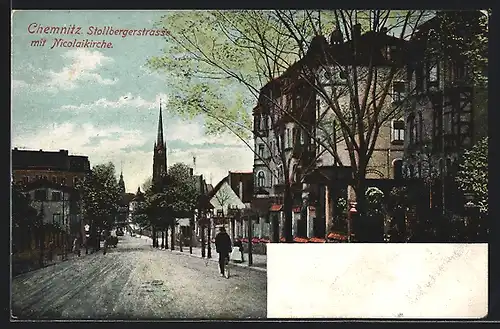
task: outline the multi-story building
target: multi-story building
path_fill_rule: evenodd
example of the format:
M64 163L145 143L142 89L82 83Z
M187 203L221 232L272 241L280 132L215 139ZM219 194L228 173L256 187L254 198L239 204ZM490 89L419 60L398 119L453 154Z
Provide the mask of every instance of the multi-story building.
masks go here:
M444 36L450 31L440 31L442 15L455 15L454 24L458 24L453 33L461 33L456 37L464 37L468 34L474 35L478 33L469 22L478 21L483 14L479 11L441 12L435 17L420 26L412 39L412 52L415 56L408 68L409 84L411 92L409 105L405 110L406 132L408 137L405 141L404 172L407 177L425 180L429 187L429 200L430 208L447 209L453 212L460 212L464 203L461 195L454 183L458 160L463 151L473 145L481 138L487 135L487 91L484 86L473 84L471 60L455 48L441 49L431 35ZM488 56L485 48L483 56ZM486 66L483 73L486 75Z
M32 206L42 214L44 222L56 224L64 229L75 233L79 231L80 223L82 219L78 193L74 187L79 180L83 180L90 169L90 164L87 156L68 155L67 149L56 152L21 150L15 148L12 152L12 174L14 182L22 186L23 191L29 198Z
M13 180L17 183L25 184L42 179L49 181L56 184L72 187L90 171L90 163L87 156L68 155L68 150L60 150L59 152L26 150L21 150L15 147L12 151L12 170Z
M335 113L317 92L318 85L327 90L334 85L340 89L346 82L347 76L357 70L359 94L363 95L364 79L369 64L376 68L380 81L390 83L390 94L383 105L386 115L380 128L367 169L367 178L378 179L400 178L402 174L404 123L398 109L402 105L406 86L404 82L404 60L406 41L386 35L386 31L361 33L360 25L355 27L358 55L355 63L352 54L352 41L345 42L340 32L333 32L329 44L323 36L313 38L306 56L294 64L280 77L270 82L262 88L258 104L254 111L255 158L254 163L255 207L262 216L276 216L274 223L283 227L282 198L283 186L287 180L292 190L293 236L324 237L332 221L334 200L342 193L347 194L347 181L351 179L351 164L346 143L340 137L340 124ZM337 97L342 108L349 112L350 95ZM384 78L395 65L396 69L395 78L390 80ZM273 229L279 229L275 224Z

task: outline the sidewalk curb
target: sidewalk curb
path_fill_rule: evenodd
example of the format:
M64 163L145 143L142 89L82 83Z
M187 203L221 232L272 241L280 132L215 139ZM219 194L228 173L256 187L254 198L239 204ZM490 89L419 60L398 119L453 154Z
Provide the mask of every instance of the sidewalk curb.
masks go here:
M255 267L237 263L232 263L233 266L237 266L243 268L245 268L249 270L253 270L261 272L267 272L266 268ZM164 250L172 252L176 254L179 254L192 257L194 258L203 259L207 259L197 255L191 254L185 252L181 252L177 250L164 249ZM216 262L218 262L218 260L214 258L208 258L209 261Z
M187 254L186 252L181 252L178 250L164 249L158 248L158 250L174 252L174 253L192 257L200 259L207 259L200 256L194 254L190 254L188 250ZM232 263L232 265L251 270L253 270L261 272L267 272L267 268L262 268L253 266L243 265L245 264ZM144 239L148 239L152 240L152 238L145 236L137 235L136 237ZM209 258L209 261L217 262L217 259L213 258ZM189 250L189 247L186 248Z

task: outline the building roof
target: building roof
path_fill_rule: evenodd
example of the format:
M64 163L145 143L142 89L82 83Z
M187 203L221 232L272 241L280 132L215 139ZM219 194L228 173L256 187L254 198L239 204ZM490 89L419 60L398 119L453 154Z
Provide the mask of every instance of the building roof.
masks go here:
M241 181L243 184L243 197L241 201L244 203L251 203L253 196L253 172L230 171L228 175L221 180L208 194L208 197L211 199L220 189L225 182L229 184L231 188L238 197L240 197L239 188Z
M15 147L12 151L12 170L24 170L28 169L37 170L49 170L62 171L85 172L90 170L90 164L87 156L69 155L67 150L52 151L34 150L20 150Z

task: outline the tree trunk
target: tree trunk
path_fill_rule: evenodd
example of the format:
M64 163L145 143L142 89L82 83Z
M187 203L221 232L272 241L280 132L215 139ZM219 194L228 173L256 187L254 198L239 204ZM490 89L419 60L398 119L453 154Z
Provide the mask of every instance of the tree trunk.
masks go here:
M172 225L170 226L171 230L171 249L172 251L175 250L175 225Z
M165 236L164 232L165 234L164 230L162 230L161 235L161 248L163 249L165 246Z
M166 249L170 248L168 246L168 227L164 230L165 240L165 244L164 248Z
M280 228L278 215L277 217L275 212L274 214L274 212L270 214L271 218L272 230L272 242L275 243L280 242L280 236L279 232Z
M292 227L293 223L292 208L292 191L287 178L285 183L284 194L284 201L283 210L285 215L284 224L284 233L285 241L288 242L293 242Z
M359 234L360 242L365 242L368 238L369 233L367 229L367 210L366 187L366 180L364 174L360 174L355 184L356 202L357 218L359 222L356 229L360 232L354 232L355 236Z
M154 225L152 225L152 242L153 248L156 248L157 247L156 230L156 226Z

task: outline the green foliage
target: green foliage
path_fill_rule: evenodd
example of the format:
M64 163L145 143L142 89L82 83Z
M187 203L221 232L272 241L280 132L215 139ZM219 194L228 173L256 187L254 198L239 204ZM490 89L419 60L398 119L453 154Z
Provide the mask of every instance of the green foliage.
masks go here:
M445 11L441 12L437 15L438 23L438 30L431 31L429 42L428 55L446 60L450 59L463 61L472 73L469 77L472 83L477 86L487 87L488 80L487 76L488 60L488 31L489 17L478 10L474 11Z
M486 137L481 140L469 150L465 151L460 162L459 169L456 180L462 190L466 193L471 193L474 197L473 202L478 205L482 213L488 213L488 137Z
M158 227L166 227L175 224L175 218L190 217L196 207L199 194L194 177L190 175L190 168L186 165L182 163L178 163L171 166L163 179L163 187L152 186L145 194L145 201L140 203L134 218L137 224L144 228L150 225Z
M11 200L12 210L12 221L13 229L25 229L33 226L38 213L38 211L30 205L30 203L28 199L22 191L22 187L16 184L12 184L12 196Z
M368 187L365 193L368 209L367 208L368 212L369 215L373 215L381 213L384 197L384 193L379 189L375 187Z
M113 224L117 210L118 204L121 199L121 195L118 184L115 171L115 165L110 162L106 164L101 164L94 166L89 174L84 180L79 182L76 187L81 192L81 198L82 212L85 217L91 219L99 227L108 227Z

